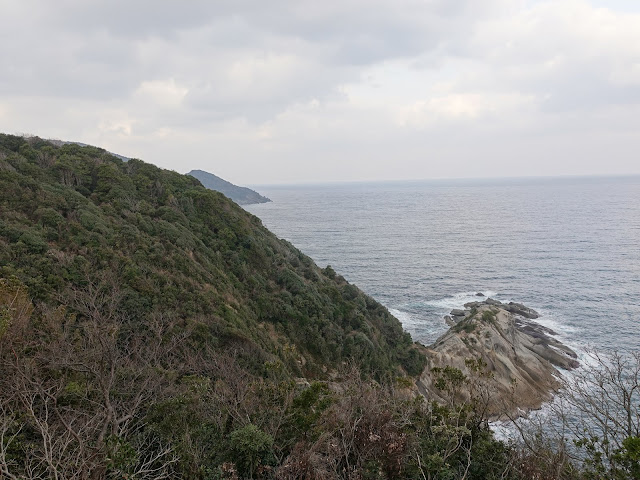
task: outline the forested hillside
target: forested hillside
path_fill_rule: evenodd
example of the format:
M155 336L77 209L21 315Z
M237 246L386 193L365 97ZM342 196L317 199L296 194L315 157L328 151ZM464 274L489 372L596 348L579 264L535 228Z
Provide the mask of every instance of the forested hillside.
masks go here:
M118 312L134 325L145 325L151 315L160 315L198 333L199 343L223 348L242 345L255 369L261 369L265 361L281 363L288 372L312 378L352 357L374 375L399 374L402 367L411 374L418 374L421 364L409 337L386 309L328 269L321 270L306 256L262 227L259 219L247 213L216 192L208 191L192 178L158 168L135 159L125 163L99 149L70 144L57 148L39 140L5 136L0 138L0 274L5 278L14 277L27 286L29 296L39 304L73 306L71 300L91 288L117 290Z
M89 457L107 451L142 427L133 424L143 417L159 429L166 414L189 406L186 397L214 385L219 377L277 379L282 390L260 393L275 398L292 392L294 378L327 379L350 363L363 374L379 380L419 374L424 364L410 337L386 309L328 268L318 269L311 259L261 226L261 221L216 192L204 188L197 180L136 160L124 162L100 149L69 144L58 147L40 139L1 135L0 140L0 272L3 307L0 329L5 395L15 388L25 390L19 409L55 408L67 434L70 448ZM50 434L31 425L12 446L18 459L31 449L33 436ZM238 427L230 416L221 433ZM181 453L180 468L187 468ZM83 422L81 433L73 428ZM185 413L182 423L193 418Z

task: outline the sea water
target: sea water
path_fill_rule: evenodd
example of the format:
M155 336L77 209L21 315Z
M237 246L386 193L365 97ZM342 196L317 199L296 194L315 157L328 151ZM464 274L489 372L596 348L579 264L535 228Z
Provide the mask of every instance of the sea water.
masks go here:
M418 342L429 344L448 329L442 316L470 301L478 300L477 291L499 300L521 302L542 313L539 322L557 331L561 340L577 348L640 350L640 176L473 180L447 180L407 182L255 187L274 202L245 207L262 220L265 226L313 258L320 267L330 264L336 271L387 307Z

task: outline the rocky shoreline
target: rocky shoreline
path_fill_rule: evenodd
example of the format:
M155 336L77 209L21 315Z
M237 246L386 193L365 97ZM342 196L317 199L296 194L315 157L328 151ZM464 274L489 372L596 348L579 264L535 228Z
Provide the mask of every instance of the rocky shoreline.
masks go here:
M521 415L530 410L540 408L543 403L550 400L559 387L559 369L570 370L579 366L576 352L556 339L556 332L534 321L540 316L536 311L519 303L504 303L487 297L486 300L471 302L464 305L464 309L454 309L444 320L451 328L424 351L429 362L417 383L419 391L426 397L444 401L442 389L436 388L437 373L447 366L459 369L470 380L454 394L466 400L481 391L484 399L486 412L493 419Z

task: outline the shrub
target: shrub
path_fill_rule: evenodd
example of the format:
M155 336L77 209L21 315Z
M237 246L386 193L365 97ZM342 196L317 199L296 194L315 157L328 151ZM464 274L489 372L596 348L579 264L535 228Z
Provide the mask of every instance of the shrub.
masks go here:
M230 433L230 445L232 456L232 460L238 468L238 471L244 476L251 478L259 465L269 465L274 459L272 451L273 443L273 438L253 424L249 424Z

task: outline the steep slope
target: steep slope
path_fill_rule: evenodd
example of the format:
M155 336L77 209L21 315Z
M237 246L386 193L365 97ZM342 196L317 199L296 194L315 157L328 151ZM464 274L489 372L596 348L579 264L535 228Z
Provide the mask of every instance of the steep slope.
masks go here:
M398 321L381 305L327 267L320 270L311 259L264 228L259 220L219 193L204 188L195 178L164 170L136 159L124 162L101 149L70 144L57 146L39 139L0 135L0 439L0 476L35 471L42 478L213 478L205 472L235 458L239 468L252 473L253 453L241 451L243 434L268 445L263 461L273 464L275 452L284 455L305 432L295 410L298 383L335 379L351 365L362 377L382 379L420 374L425 362Z
M220 192L240 205L245 205L249 204L270 202L270 199L261 195L252 189L237 186L213 174L200 170L191 170L188 174L198 179L202 184L206 188Z
M257 358L280 357L294 373L313 376L355 357L370 371L379 374L396 370L401 364L415 373L408 356L412 341L386 309L328 269L319 270L311 259L261 226L261 222L217 193L205 189L193 178L166 171L137 160L123 162L100 149L69 144L57 148L44 141L3 135L0 139L0 275L20 278L35 301L55 304L67 298L65 292L85 286L90 279L114 274L122 295L122 306L130 317L142 322L154 310L206 326L207 342L219 344L248 343L260 352ZM296 355L285 356L280 351L287 343L295 347Z

